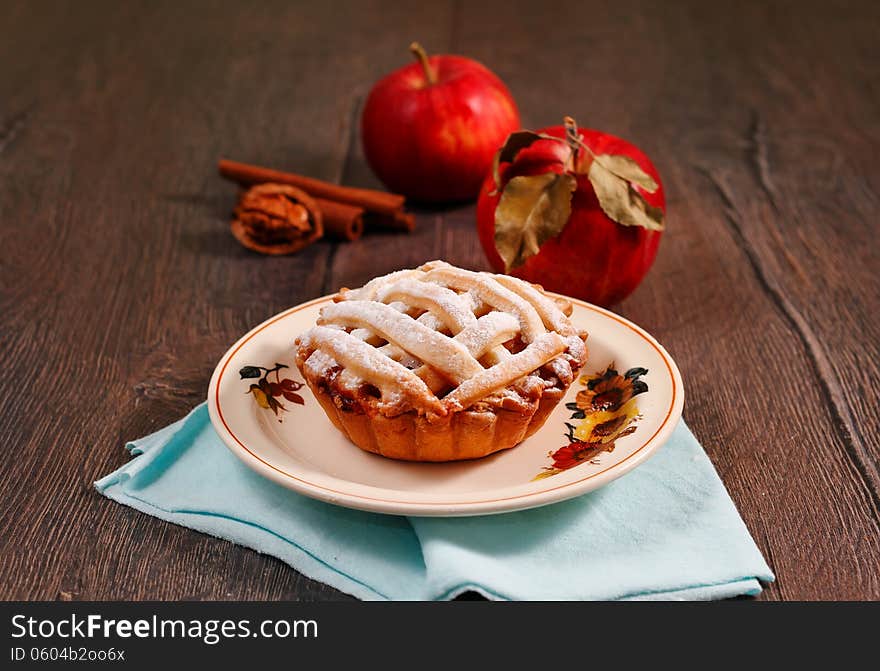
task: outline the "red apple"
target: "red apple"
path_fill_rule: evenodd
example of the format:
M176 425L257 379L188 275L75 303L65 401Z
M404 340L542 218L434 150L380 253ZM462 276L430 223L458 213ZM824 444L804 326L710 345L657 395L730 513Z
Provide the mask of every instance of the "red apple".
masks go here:
M497 171L498 185L494 174L489 174L482 187L477 206L478 233L489 262L497 272L506 272L554 291L604 306L620 302L637 287L653 263L664 227L665 197L657 170L645 154L627 141L601 131L573 128L580 140L576 158L572 162L572 147L566 141L566 126L554 126L531 134L524 132L517 133L522 139L510 149L510 140L501 154L502 162ZM513 226L533 226L537 216L553 216L554 207L565 207L570 201L570 213L564 209L556 229L535 244L530 243L530 234L522 237L520 254L511 253L509 238L510 221L497 221L499 202L513 179L517 177L551 175L571 175L568 187L548 194L558 202L548 209L536 201L529 221L514 222ZM501 256L497 244L506 245L507 260ZM598 198L596 184L602 192L605 208ZM617 222L606 209L622 220ZM614 171L606 171L602 166L610 166ZM542 139L539 135L560 139ZM602 164L593 168L594 161Z
M414 43L410 49L419 60L388 75L375 85L368 96L362 115L361 128L364 152L373 170L389 189L415 200L429 202L461 201L475 198L496 151L508 135L520 126L519 113L509 92L500 79L480 63L464 57L449 55L427 56L421 47Z

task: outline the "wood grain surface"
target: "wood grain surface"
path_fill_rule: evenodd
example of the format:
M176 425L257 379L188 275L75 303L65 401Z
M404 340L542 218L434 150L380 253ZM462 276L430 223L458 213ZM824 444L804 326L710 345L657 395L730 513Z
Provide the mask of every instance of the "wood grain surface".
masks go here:
M230 344L255 324L286 307L384 272L439 257L472 268L486 267L475 235L473 206L419 212L414 235L372 234L353 244L317 243L295 257L263 258L239 247L227 230L236 190L215 175L221 155L355 185L376 186L359 150L357 112L372 81L406 62L408 42L416 38L432 51L463 53L483 61L507 82L529 127L554 124L565 114L636 142L655 160L668 193L669 227L646 283L616 309L657 336L677 360L687 385L686 419L704 446L778 579L759 599L880 599L880 244L880 49L880 7L877 3L757 2L410 3L328 2L4 2L0 17L0 485L0 599L344 599L341 593L305 578L275 559L149 517L98 496L90 484L128 459L122 444L177 420L204 397L211 370Z

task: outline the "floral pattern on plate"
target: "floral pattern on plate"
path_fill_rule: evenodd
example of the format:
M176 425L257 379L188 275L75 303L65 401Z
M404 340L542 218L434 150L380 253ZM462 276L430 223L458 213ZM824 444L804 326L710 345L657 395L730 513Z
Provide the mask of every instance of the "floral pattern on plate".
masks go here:
M597 457L604 452L613 452L617 439L635 432L637 428L635 424L640 418L636 397L648 391L648 386L642 379L649 371L642 367L631 368L621 375L613 362L602 372L582 377L579 382L586 387L579 391L575 401L565 404L572 413L570 418L578 423L565 422L568 444L550 453L552 465L546 467L533 479L538 480L552 476L584 463L598 464Z
M259 378L258 383L251 383L246 393L251 394L259 407L273 412L277 418L280 412L288 410L279 399L282 397L288 401L300 405L306 405L303 396L297 393L305 384L289 378L280 378L280 371L289 367L279 362L272 368L250 365L240 368L239 373L241 380ZM269 376L274 373L275 381L270 381ZM279 422L283 420L279 416Z

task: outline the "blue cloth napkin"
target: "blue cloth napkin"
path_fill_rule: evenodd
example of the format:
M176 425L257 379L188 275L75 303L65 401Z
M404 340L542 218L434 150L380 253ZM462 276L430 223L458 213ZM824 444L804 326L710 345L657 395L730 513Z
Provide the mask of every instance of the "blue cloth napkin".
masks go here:
M126 446L135 458L94 484L100 493L145 513L273 555L309 577L365 600L445 600L472 589L492 599L536 600L675 599L716 599L761 592L760 582L774 579L704 451L682 421L667 444L648 462L604 488L568 501L526 511L472 518L406 518L350 510L307 498L266 480L243 465L224 446L211 425L204 403L182 420Z

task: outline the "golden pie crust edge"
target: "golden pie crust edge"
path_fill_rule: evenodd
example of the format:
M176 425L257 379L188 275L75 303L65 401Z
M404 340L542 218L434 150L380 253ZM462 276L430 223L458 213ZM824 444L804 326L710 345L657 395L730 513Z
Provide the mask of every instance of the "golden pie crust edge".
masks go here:
M430 416L411 411L390 418L379 414L371 417L359 409L345 410L335 404L331 395L307 376L306 383L330 420L350 441L363 450L398 460L425 462L439 462L474 459L514 447L540 429L550 414L564 396L568 388L544 390L540 398L532 403L527 411L499 408L477 411L466 410L448 413L445 417Z

